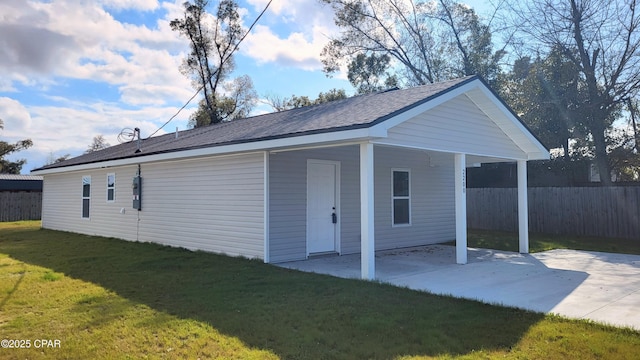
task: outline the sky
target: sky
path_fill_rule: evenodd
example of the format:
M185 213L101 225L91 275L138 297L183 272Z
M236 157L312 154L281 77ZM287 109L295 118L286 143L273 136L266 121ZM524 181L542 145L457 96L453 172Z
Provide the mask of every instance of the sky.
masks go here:
M27 159L21 173L25 174L67 153L73 157L83 154L96 135L103 135L110 145L118 144L117 135L125 128L140 128L143 139L152 134L175 114L195 92L189 79L180 72L180 65L188 49L187 41L171 30L168 23L183 14L183 0L0 0L0 118L4 123L4 129L0 131L0 140L12 143L29 137L35 145L6 157L11 160ZM270 96L289 97L293 95L315 98L321 92L336 88L355 93L344 74L328 78L322 71L320 53L330 36L337 32L331 10L316 0L274 0L268 10L242 44L235 58L237 68L232 76L250 75L260 99ZM248 28L269 0L239 0L240 12L244 25ZM157 134L187 129L188 118L195 108L195 101ZM273 111L265 102L259 102L253 114Z

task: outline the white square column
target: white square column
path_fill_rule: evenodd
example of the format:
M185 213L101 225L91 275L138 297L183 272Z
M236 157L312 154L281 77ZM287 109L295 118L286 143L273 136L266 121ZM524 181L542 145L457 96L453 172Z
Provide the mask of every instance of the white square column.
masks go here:
M467 217L466 194L466 155L461 153L456 153L454 161L455 165L455 214L456 236L456 263L461 264L467 264Z
M373 144L369 143L362 143L360 146L360 174L361 230L361 278L367 280L371 280L375 279L375 249L374 226L374 161Z
M528 221L528 205L527 182L527 160L517 160L517 167L518 211L519 244L519 252L524 254L529 253L529 244Z

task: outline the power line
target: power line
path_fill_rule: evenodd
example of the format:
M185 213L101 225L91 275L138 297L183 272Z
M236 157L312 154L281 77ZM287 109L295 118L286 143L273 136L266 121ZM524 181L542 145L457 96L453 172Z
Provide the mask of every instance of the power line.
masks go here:
M256 18L245 33L235 45L231 52L225 58L221 59L221 62L217 69L213 72L209 78L209 80L214 76L231 57L237 50L240 44L248 35L252 30L269 7L273 0L269 0L265 7ZM202 84L196 91L182 107L168 120L160 127L145 139L148 139L154 135L162 129L172 121L202 90L206 84Z

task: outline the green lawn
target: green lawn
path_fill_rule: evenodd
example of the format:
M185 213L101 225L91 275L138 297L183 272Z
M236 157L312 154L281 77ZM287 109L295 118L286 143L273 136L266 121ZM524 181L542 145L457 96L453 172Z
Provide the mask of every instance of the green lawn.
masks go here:
M529 239L530 245L530 252L534 253L544 251L555 249L568 249L633 254L640 255L640 239L633 240L629 239L612 239L593 237L582 237L558 235L540 234L531 234ZM482 230L470 230L468 233L468 247L485 248L518 252L518 233Z
M0 223L0 339L31 340L31 349L0 349L1 359L88 358L117 359L209 359L360 359L467 358L548 359L635 359L640 353L640 332L621 329L423 293L381 284L291 271L254 261L146 244L39 229L39 222ZM34 348L34 339L60 340L60 348Z

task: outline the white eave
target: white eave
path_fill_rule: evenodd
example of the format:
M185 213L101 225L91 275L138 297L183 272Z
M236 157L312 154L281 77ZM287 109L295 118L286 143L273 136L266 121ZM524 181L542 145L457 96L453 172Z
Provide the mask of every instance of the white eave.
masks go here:
M276 151L295 148L320 146L330 144L340 145L357 141L373 141L388 137L388 130L410 119L458 96L465 95L499 127L526 155L526 159L512 159L516 160L540 160L549 158L549 152L521 122L480 79L476 79L436 96L432 99L383 121L371 127L347 130L329 131L315 134L285 137L276 139L253 141L227 145L212 146L186 150L180 150L121 159L52 168L33 171L33 175L42 175L101 168L158 162L216 155L252 152L259 151Z
M351 142L357 140L364 140L382 137L386 137L386 130L373 128L356 129L290 137L236 144L215 146L188 150L180 150L143 156L75 165L32 171L33 175L43 175L110 167L131 165L166 161L226 154L242 153L300 147L333 143Z

